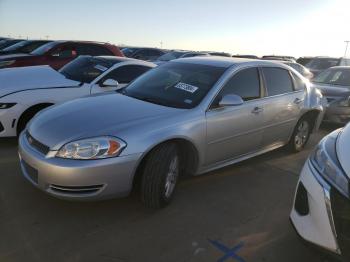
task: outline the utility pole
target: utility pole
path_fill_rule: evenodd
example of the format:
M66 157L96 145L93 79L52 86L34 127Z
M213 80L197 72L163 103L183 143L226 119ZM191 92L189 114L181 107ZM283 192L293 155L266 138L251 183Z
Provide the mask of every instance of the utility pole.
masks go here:
M49 35L47 35L45 36L47 40L49 39Z
M163 41L160 41L161 50L163 47Z
M348 56L347 55L348 46L350 42L348 39L347 41L343 41L346 43L345 54L344 52L344 57Z

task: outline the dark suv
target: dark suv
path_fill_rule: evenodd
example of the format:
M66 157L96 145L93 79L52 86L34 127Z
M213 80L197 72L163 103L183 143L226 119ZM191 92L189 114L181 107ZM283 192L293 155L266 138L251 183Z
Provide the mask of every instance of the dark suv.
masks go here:
M127 47L129 48L124 48L122 51L123 53L126 57L138 59L148 61L153 61L158 59L158 57L159 57L166 53L166 51L156 48L139 48Z
M80 55L103 56L124 56L117 46L111 44L105 43L85 41L55 41L46 44L36 49L32 53L28 54L5 55L0 57L0 68L11 67L17 67L41 65L48 65L57 70Z
M30 53L41 46L50 42L52 42L48 40L25 40L17 43L1 50L0 51L0 55L14 54L19 53L23 53L27 54Z

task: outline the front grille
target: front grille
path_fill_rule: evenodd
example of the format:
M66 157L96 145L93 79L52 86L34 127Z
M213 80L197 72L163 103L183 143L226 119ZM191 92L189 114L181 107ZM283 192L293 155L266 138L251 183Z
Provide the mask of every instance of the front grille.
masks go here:
M25 173L26 173L30 180L36 184L38 184L38 171L34 168L29 165L24 161L22 159L22 165L24 169Z
M81 186L64 186L52 184L51 183L50 188L51 190L58 193L62 194L75 195L83 195L96 193L101 189L103 188L103 185L99 185Z
M1 133L4 129L4 128L1 122L0 123L0 131Z
M336 230L338 243L343 257L345 258L345 261L350 261L350 200L345 197L335 190L331 190L331 200L333 216Z
M45 155L49 152L50 148L47 146L43 144L30 135L28 131L27 130L26 135L27 139L29 144L34 148L41 153Z

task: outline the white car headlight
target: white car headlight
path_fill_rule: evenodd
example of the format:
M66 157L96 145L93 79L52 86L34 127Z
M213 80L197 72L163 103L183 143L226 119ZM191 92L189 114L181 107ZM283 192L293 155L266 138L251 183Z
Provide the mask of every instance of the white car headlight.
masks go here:
M119 155L126 146L126 143L118 138L105 136L107 137L99 137L79 140L68 143L65 145L57 152L56 157L72 159L82 159L86 160L93 159L102 159L106 158L115 157Z
M336 137L329 137L326 139L322 140L312 155L310 159L312 164L318 171L325 180L336 188L344 195L348 197L349 195L349 181L346 175L342 169L341 165L338 160L336 154Z
M12 64L16 62L16 60L10 60L8 61L0 61L0 67L4 67Z

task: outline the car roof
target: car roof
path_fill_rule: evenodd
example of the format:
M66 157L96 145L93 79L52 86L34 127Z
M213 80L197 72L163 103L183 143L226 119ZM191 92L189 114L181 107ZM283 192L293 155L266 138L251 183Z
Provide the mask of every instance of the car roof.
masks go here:
M131 58L125 57L109 56L90 56L92 57L99 58L115 63L130 61L139 61L139 60Z
M54 40L51 42L60 43L80 43L85 44L83 43L89 44L93 44L108 45L112 45L112 44L105 42L92 41L82 40Z
M283 64L275 61L261 60L255 59L241 58L225 57L209 56L206 56L202 57L198 57L184 58L176 59L169 62L172 63L177 62L186 63L199 64L204 65L220 67L228 68L234 66L240 65L243 64L247 64L259 66L273 66L284 67Z

